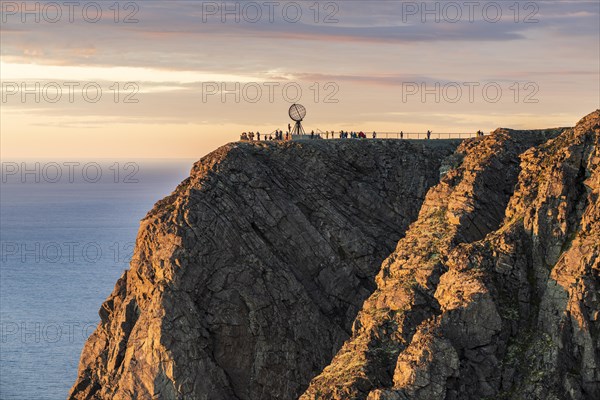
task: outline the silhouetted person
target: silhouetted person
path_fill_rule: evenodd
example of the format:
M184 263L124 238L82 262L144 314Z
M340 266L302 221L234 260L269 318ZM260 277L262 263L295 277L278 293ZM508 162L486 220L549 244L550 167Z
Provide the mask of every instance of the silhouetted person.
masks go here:
M400 134L400 139L403 139L404 135L403 131L401 131Z
M377 132L373 131L372 138L375 139L376 139L377 134L375 133Z
M427 132L427 140L430 140L431 138L431 133L432 133L429 129Z

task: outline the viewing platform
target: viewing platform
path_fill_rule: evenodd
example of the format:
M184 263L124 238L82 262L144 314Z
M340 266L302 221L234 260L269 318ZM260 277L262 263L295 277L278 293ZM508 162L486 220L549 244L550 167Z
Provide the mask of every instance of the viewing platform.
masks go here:
M309 133L300 135L294 134L290 135L287 133L282 134L282 138L277 138L276 131L266 134L255 135L241 134L240 141L253 141L290 140L294 141L315 140L394 140L461 140L484 136L484 133L440 133L432 132L429 138L426 132L376 132L375 136L371 133L353 137L348 132L348 136L341 136L339 132L324 132L319 130L313 134Z
M376 132L375 138L373 136L373 132L365 133L365 137L347 137L341 138L339 132L324 132L320 130L313 135L309 133L302 135L292 135L292 140L309 140L313 139L336 140L357 139L356 140L372 139L409 140L427 140L427 132ZM450 139L466 139L478 137L478 133L439 133L433 132L430 136L429 140Z

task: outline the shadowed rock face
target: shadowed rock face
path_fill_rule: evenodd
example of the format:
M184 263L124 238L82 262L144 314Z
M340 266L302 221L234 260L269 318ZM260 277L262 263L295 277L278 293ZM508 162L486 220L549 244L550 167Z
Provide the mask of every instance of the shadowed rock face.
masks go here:
M313 380L301 399L437 400L450 399L600 399L600 200L600 153L598 149L600 134L600 114L599 110L581 120L575 128L562 131L541 131L525 132L499 130L489 137L463 143L457 152L466 154L462 163L428 193L418 218L383 265L376 279L377 289L366 301L354 323L352 336L320 375Z
M379 267L417 216L428 189L438 183L443 160L453 153L459 142L358 141L312 141L304 143L231 144L221 148L195 164L189 177L168 197L158 203L142 222L130 270L119 279L114 290L99 312L101 322L86 344L81 357L79 375L69 398L74 399L296 399L349 338L353 321L366 298L373 292ZM473 222L478 230L486 222Z

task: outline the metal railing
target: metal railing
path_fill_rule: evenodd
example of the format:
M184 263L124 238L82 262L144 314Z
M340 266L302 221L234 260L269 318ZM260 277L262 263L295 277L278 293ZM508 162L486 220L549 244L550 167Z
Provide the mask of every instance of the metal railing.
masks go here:
M364 132L366 137L361 139L367 139L414 140L427 140L427 133L415 132L376 132L375 139L373 136L373 131L368 133ZM301 137L303 138L310 139L310 138L330 140L360 139L362 138L352 138L349 133L347 138L342 138L339 131L337 132L323 131L317 128L314 132L314 138L310 131ZM459 132L449 133L442 133L432 132L429 139L434 140L438 140L443 139L447 140L452 139L467 139L477 137L478 133L463 133ZM275 137L275 130L265 135L261 135L261 141L269 140L268 137ZM283 134L284 139L287 137L285 131ZM291 139L298 139L295 134Z
M418 140L427 139L427 133L413 132L376 132L376 139L397 139L395 140L403 139ZM429 139L467 139L477 137L478 133L440 133L432 132ZM340 139L340 132L330 132L319 130L315 130L315 135L318 133L321 139ZM373 131L369 132L364 132L366 136L366 139L373 139Z

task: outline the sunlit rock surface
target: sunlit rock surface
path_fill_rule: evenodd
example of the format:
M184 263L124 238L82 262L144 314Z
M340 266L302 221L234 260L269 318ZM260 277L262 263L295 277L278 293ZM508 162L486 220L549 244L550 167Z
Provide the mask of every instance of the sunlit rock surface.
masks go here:
M439 182L442 163L456 149L458 141L328 141L314 140L294 143L243 143L226 145L195 164L188 179L181 184L171 196L157 203L141 224L131 268L116 284L115 290L99 311L102 321L83 349L78 377L71 394L72 399L296 399L327 364L350 335L352 322L365 299L376 289L374 279L384 258L392 251L410 223L415 220L428 189Z

